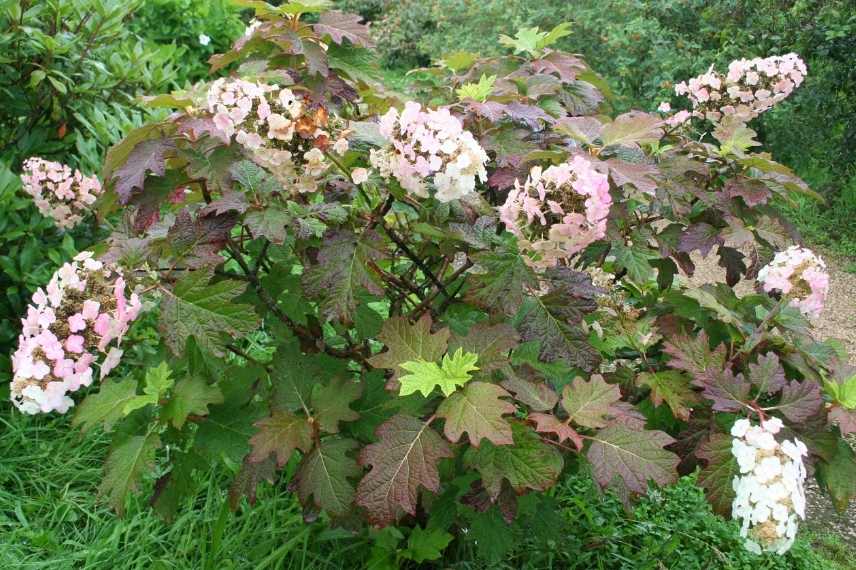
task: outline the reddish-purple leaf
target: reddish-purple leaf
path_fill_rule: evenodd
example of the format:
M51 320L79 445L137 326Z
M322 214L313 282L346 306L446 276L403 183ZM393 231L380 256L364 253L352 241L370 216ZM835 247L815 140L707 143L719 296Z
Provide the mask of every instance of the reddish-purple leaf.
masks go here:
M578 117L565 117L558 120L553 128L559 132L567 135L579 142L590 144L596 139L600 137L603 129L603 123L594 117L586 116Z
M554 119L542 109L538 106L525 104L517 102L513 102L506 105L504 111L512 120L521 121L534 130L540 130L541 126L539 121L543 121L546 123L553 123Z
M345 39L357 46L368 48L373 47L374 43L371 39L368 26L362 24L362 16L334 10L323 12L319 17L318 23L313 26L314 31L320 36L329 35L336 44L343 44Z
M734 497L733 478L738 472L736 461L732 453L732 439L729 435L717 433L700 445L696 453L697 457L704 460L706 464L699 474L698 482L705 490L708 498L716 512L724 516L730 515L732 503Z
M266 481L273 484L276 471L276 464L272 457L263 460L259 462L252 462L247 455L230 487L228 495L229 505L232 511L237 510L242 497L246 496L250 505L254 505L256 501L256 489L259 483Z
M723 243L722 239L719 234L720 230L706 223L701 222L693 224L686 229L679 239L678 250L685 253L691 253L696 250L700 251L702 256L706 257L714 246L719 245Z
M660 140L663 134L663 121L655 115L638 111L633 111L617 116L614 121L605 125L600 136L604 146L617 145L635 147L642 143L652 143Z
M530 64L534 70L538 72L549 73L555 73L562 81L566 83L574 81L578 72L585 71L586 67L582 60L572 55L556 51L552 51L540 59L535 60Z
M772 197L772 193L763 182L753 179L742 177L728 179L725 184L723 190L731 198L741 197L744 200L747 206L752 207L766 203Z
M823 405L823 400L819 386L812 381L806 380L801 382L793 381L784 386L780 402L776 405L767 409L777 409L790 421L796 423L805 422L819 413Z
M165 175L166 158L175 148L174 144L170 139L160 138L142 141L135 146L128 156L123 166L114 172L113 177L115 181L115 189L122 204L127 204L135 190L143 190L145 178L149 172L159 177Z
M628 162L614 158L605 161L609 168L609 172L616 185L620 187L626 184L630 184L634 186L641 192L653 195L657 187L656 178L660 173L656 166L642 163L638 164Z
M842 435L848 435L856 432L856 410L850 410L837 405L832 407L828 415L829 423L838 426Z
M683 370L697 376L709 368L724 369L727 358L725 344L718 345L714 352L710 350L708 337L705 331L701 331L698 335L693 336L679 335L672 340L665 342L663 352L671 357L669 363L671 367Z
M591 436L593 442L587 454L588 459L592 466L595 478L603 488L619 483L619 489L623 488L633 493L645 493L649 480L663 486L672 483L677 479L676 470L680 458L663 448L676 441L666 433L659 431L640 431L631 430L621 425L612 425Z
M473 101L466 102L467 110L487 119L492 122L496 122L502 119L506 111L506 105L495 101L487 101L483 102Z
M560 420L554 414L536 413L532 413L527 417L536 424L536 431L540 433L551 433L557 436L559 442L570 440L574 444L578 451L582 450L584 441L581 435L570 426L568 422Z
M226 191L220 198L210 203L200 210L201 216L206 216L213 213L217 215L226 214L230 212L235 212L242 213L246 211L249 206L246 196L243 192L235 191Z
M313 444L312 435L312 425L308 422L306 417L294 415L287 412L274 411L271 416L261 420L254 425L260 429L250 440L252 451L248 460L256 463L266 460L271 454L275 454L277 464L280 468L286 464L296 449L306 452L310 450Z
M420 486L437 493L440 485L438 467L439 460L453 456L450 446L425 422L416 418L398 414L379 427L376 434L379 441L364 448L360 455L359 463L363 466L370 466L371 470L366 474L357 486L356 504L367 509L369 522L380 527L394 523L402 513L415 514Z
M773 394L783 389L786 382L785 373L776 354L771 352L758 357L757 363L749 363L748 380L758 389L759 393Z
M396 378L404 371L399 367L403 362L423 360L428 361L438 361L447 351L450 332L448 328L443 328L436 332L431 332L432 320L429 314L425 313L416 323L412 324L404 317L393 317L387 320L378 336L378 340L384 343L388 350L370 358L368 362L375 368L383 368L395 371L392 378Z
M558 402L559 398L555 391L544 382L534 378L528 379L521 375L522 371L529 370L526 368L519 370L510 370L504 371L506 378L502 383L503 387L515 394L515 399L537 412L552 410Z
M640 431L644 430L647 420L645 416L629 402L619 401L609 406L609 415L613 423L621 425L633 431Z
M711 367L700 374L695 375L693 383L703 388L702 395L713 403L713 410L724 412L735 412L744 408L749 399L751 385L744 378L742 374L734 375L730 369L719 369Z
M718 265L726 269L726 284L733 288L740 280L741 276L747 273L747 268L744 262L744 255L740 250L724 246L719 246L718 251L719 260Z
M510 324L502 323L491 325L484 323L479 323L470 328L466 336L454 335L449 342L448 352L453 353L459 348L463 348L464 351L478 354L479 375L484 375L501 368L507 364L509 352L519 344L519 334Z

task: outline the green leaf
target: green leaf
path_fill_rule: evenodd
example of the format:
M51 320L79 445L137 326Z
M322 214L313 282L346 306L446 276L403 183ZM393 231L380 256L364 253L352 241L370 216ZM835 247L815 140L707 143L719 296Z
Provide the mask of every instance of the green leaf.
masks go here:
M403 557L418 563L422 563L431 560L437 560L441 558L443 551L451 542L455 537L443 529L435 528L424 529L418 526L413 528L408 539L408 548L401 553Z
M491 94L496 79L495 75L489 77L484 74L482 74L478 83L466 83L456 90L459 100L472 99L477 101L484 102Z
M176 284L172 291L166 291L161 303L160 330L168 347L176 354L181 354L184 349L187 337L194 336L200 348L217 356L223 356L228 342L227 337L238 338L257 328L259 320L251 305L234 303L233 299L242 293L246 287L246 283L235 280L225 279L209 284L213 275L213 268L207 269L187 272Z
M659 406L665 401L675 417L684 421L689 420L692 405L700 401L697 393L691 388L689 379L682 372L674 370L667 370L652 373L642 372L637 379L637 384L641 386L648 386L651 390L651 398L654 404Z
M619 424L615 424L600 431L591 437L593 442L587 454L587 458L592 466L595 478L603 488L615 485L630 492L640 494L645 493L649 480L663 486L672 483L677 479L676 469L680 458L662 448L676 441L666 433L659 431L636 431Z
M304 288L307 293L321 301L321 312L328 319L338 318L347 323L352 323L360 290L366 290L373 294L382 295L384 291L378 286L369 265L375 263L385 256L383 243L375 232L367 231L359 236L350 231L340 230L327 235L317 258L318 263L307 270L303 280Z
M520 423L513 423L512 427L513 437L513 445L496 446L488 441L478 448L472 447L465 452L464 461L467 468L476 469L481 474L484 486L491 498L494 502L501 492L503 480L507 480L515 491L521 493L526 489L545 491L554 484L563 468L563 460L561 454L554 448L542 443L540 437L531 429Z
M403 371L401 364L411 361L437 361L446 353L450 332L448 328L444 328L434 333L431 332L432 322L430 315L426 313L413 325L405 317L394 317L387 320L377 338L386 345L387 350L370 358L368 361L373 367L394 370L393 379L397 378Z
M212 462L227 458L235 464L240 463L250 450L249 440L256 430L252 426L259 418L261 411L253 401L253 384L260 381L261 372L248 366L241 368L234 368L227 370L220 384L224 397L224 403L217 406L211 406L209 415L199 426L194 439L194 450L207 461Z
M252 209L247 211L244 216L244 222L252 233L253 237L264 237L271 241L273 244L282 245L285 241L287 237L287 226L292 222L292 216L286 209L284 205L275 201L260 209Z
M419 392L428 397L435 387L439 387L444 396L449 396L471 379L471 373L479 368L475 366L479 355L464 352L460 347L450 358L448 354L444 355L441 365L423 360L403 362L400 367L410 373L400 377L400 390L399 395L404 396Z
M478 54L464 51L457 51L446 55L439 62L440 65L446 67L454 72L458 72L467 69L473 65L479 58Z
M155 453L157 449L161 447L161 440L157 433L150 433L146 435L131 435L119 434L119 438L115 439L104 465L104 477L99 487L99 494L106 497L109 503L121 517L124 513L125 500L128 494L136 490L141 476L154 467Z
M462 390L454 393L441 403L436 412L437 416L445 419L444 433L451 443L457 443L465 432L468 434L469 442L478 448L482 439L487 439L495 445L509 445L513 443L511 427L502 416L516 412L514 405L499 398L510 397L509 393L499 386L478 381L470 383Z
M836 441L837 446L834 454L828 461L823 459L819 460L816 465L816 475L819 482L825 490L829 493L838 512L845 513L851 500L856 496L856 454L847 442L841 438Z
M124 411L126 404L136 397L137 382L131 376L120 381L110 380L102 382L98 393L89 394L77 408L72 421L72 425L80 428L84 433L102 423L105 430L110 431L114 423L126 415Z
M312 497L316 506L333 515L344 516L352 507L355 493L354 485L348 480L361 474L361 470L356 461L348 455L359 446L354 440L333 437L323 439L304 459L295 476L295 483L298 495L303 505L308 506Z
M151 367L147 369L143 391L144 395L136 396L127 402L123 410L124 415L128 415L135 410L151 404L157 404L159 400L172 386L174 382L170 368L166 362L162 361L157 367Z
M285 466L296 448L307 453L313 446L312 427L306 417L299 416L284 412L274 411L270 417L261 420L254 425L260 429L249 441L252 448L250 456L250 461L258 463L267 459L271 454L275 454L277 463L279 467Z
M206 416L208 412L208 406L222 404L224 400L222 392L218 386L208 384L203 376L194 374L184 378L177 383L173 391L172 396L162 410L162 417L171 421L175 429L182 429L189 415Z
M523 255L516 251L504 250L480 253L474 256L475 262L484 269L485 273L475 274L470 277L470 289L468 293L468 300L480 306L499 310L508 315L514 314L520 307L524 299L525 291L530 288L536 288L538 283L537 277L530 266L526 263Z
M423 487L435 493L439 490L440 483L438 465L440 459L453 457L450 446L425 422L416 418L399 414L382 424L377 431L378 442L365 447L360 456L360 465L371 465L371 469L363 478L357 486L356 503L367 510L369 523L385 527L397 520L402 512L415 515L419 491Z
M359 399L362 393L362 384L355 382L349 378L334 378L325 384L316 384L313 389L311 401L320 429L328 433L339 433L338 422L352 422L360 418L359 414L350 408L349 404Z
M621 394L618 386L606 383L601 375L593 375L590 381L586 381L578 376L571 384L566 385L562 393L562 406L568 414L570 420L582 426L593 428L603 427L607 425L606 418L610 414L609 407L621 399Z
M634 241L633 245L628 247L622 243L613 243L612 251L618 264L627 271L627 275L636 283L643 284L647 282L653 275L653 269L649 261L656 259L657 256L648 248L644 242Z
M856 373L854 375L840 383L835 381L824 381L824 387L833 400L838 403L843 407L847 409L852 409L856 408Z
M340 377L351 377L347 370L347 362L324 354L303 355L296 343L279 345L272 364L271 378L273 385L273 393L270 404L274 410L294 411L301 410L307 415L311 415L311 403L313 387L322 378L334 379Z

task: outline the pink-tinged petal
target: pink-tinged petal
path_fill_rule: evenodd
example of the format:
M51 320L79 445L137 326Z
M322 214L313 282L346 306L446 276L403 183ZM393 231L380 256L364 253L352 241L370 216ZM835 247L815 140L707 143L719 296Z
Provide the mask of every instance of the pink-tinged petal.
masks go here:
M78 332L86 329L86 321L81 313L76 313L68 318L68 324L70 332Z
M101 366L100 379L103 380L119 363L123 354L123 350L113 346Z
M93 330L100 336L106 335L110 327L110 324L112 320L109 314L105 313L101 313L97 318L93 326Z
M84 337L80 335L71 335L66 339L65 346L66 351L78 354L82 353L84 350Z
M90 353L85 353L76 361L74 368L75 373L80 374L89 369L94 361L95 357Z

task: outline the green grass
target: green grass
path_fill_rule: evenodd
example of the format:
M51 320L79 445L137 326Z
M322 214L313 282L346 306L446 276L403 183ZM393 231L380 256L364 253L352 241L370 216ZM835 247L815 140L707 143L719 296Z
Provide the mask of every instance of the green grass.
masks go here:
M0 548L0 568L61 570L74 568L122 570L129 569L330 569L363 567L372 545L366 536L330 528L323 520L306 525L301 508L284 484L260 486L257 505L231 513L226 506L226 491L231 472L225 468L199 476L199 495L182 509L173 524L163 523L146 504L152 481L129 504L125 518L118 518L97 500L97 489L108 438L99 432L84 436L69 427L68 418L26 417L7 410L0 418ZM613 496L600 497L589 478L575 475L557 487L551 500L561 508L552 519L521 506L521 524L509 531L519 546L503 554L494 567L478 561L479 547L471 538L453 543L441 568L525 568L681 569L691 568L841 570L852 567L853 552L834 537L814 537L804 533L787 557L753 557L741 548L735 524L714 516L690 477L667 489L653 490L629 514ZM554 536L533 540L532 527L553 524Z

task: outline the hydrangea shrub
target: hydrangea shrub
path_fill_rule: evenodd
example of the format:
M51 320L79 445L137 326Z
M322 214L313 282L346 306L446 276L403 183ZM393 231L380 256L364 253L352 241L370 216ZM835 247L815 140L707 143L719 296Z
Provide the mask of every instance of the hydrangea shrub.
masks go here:
M168 519L195 493L193 472L219 461L238 470L229 494L234 509L261 484L286 480L311 520L323 512L331 523L352 528L397 526L409 534L409 556L424 562L418 542L465 540L464 522L495 511L511 523L521 504L551 509L546 492L566 473L584 470L626 500L695 469L715 509L740 519L750 549L787 551L802 512L803 482L810 469L839 508L845 508L854 493L854 454L841 437L856 430L856 378L838 344L814 339L810 318L821 310L829 282L819 257L790 245L798 239L775 206L795 194L816 195L790 170L756 148L750 113L699 114L696 82L686 110L610 115L609 94L602 79L578 57L551 48L566 27L503 38L510 54L489 59L458 52L416 75L423 78L406 97L385 87L376 71L370 37L357 17L295 2L276 7L254 2L258 20L229 52L211 58L212 71L229 77L151 101L177 110L165 120L139 129L109 151L97 214L115 219L113 235L83 264L104 272L49 323L43 295L36 298L16 360L20 386L46 388L64 378L44 358L81 349L95 360L118 344L143 298L158 312L162 352L147 371L106 379L78 405L73 422L87 429L99 425L115 433L101 490L119 512L141 479L157 472L151 504ZM772 64L742 61L722 83L756 91L806 70L790 57ZM726 282L689 287L697 257L716 256ZM17 398L30 411L67 410L70 400L39 407ZM121 355L110 351L100 369L104 377ZM738 296L733 285L754 282L755 292Z

